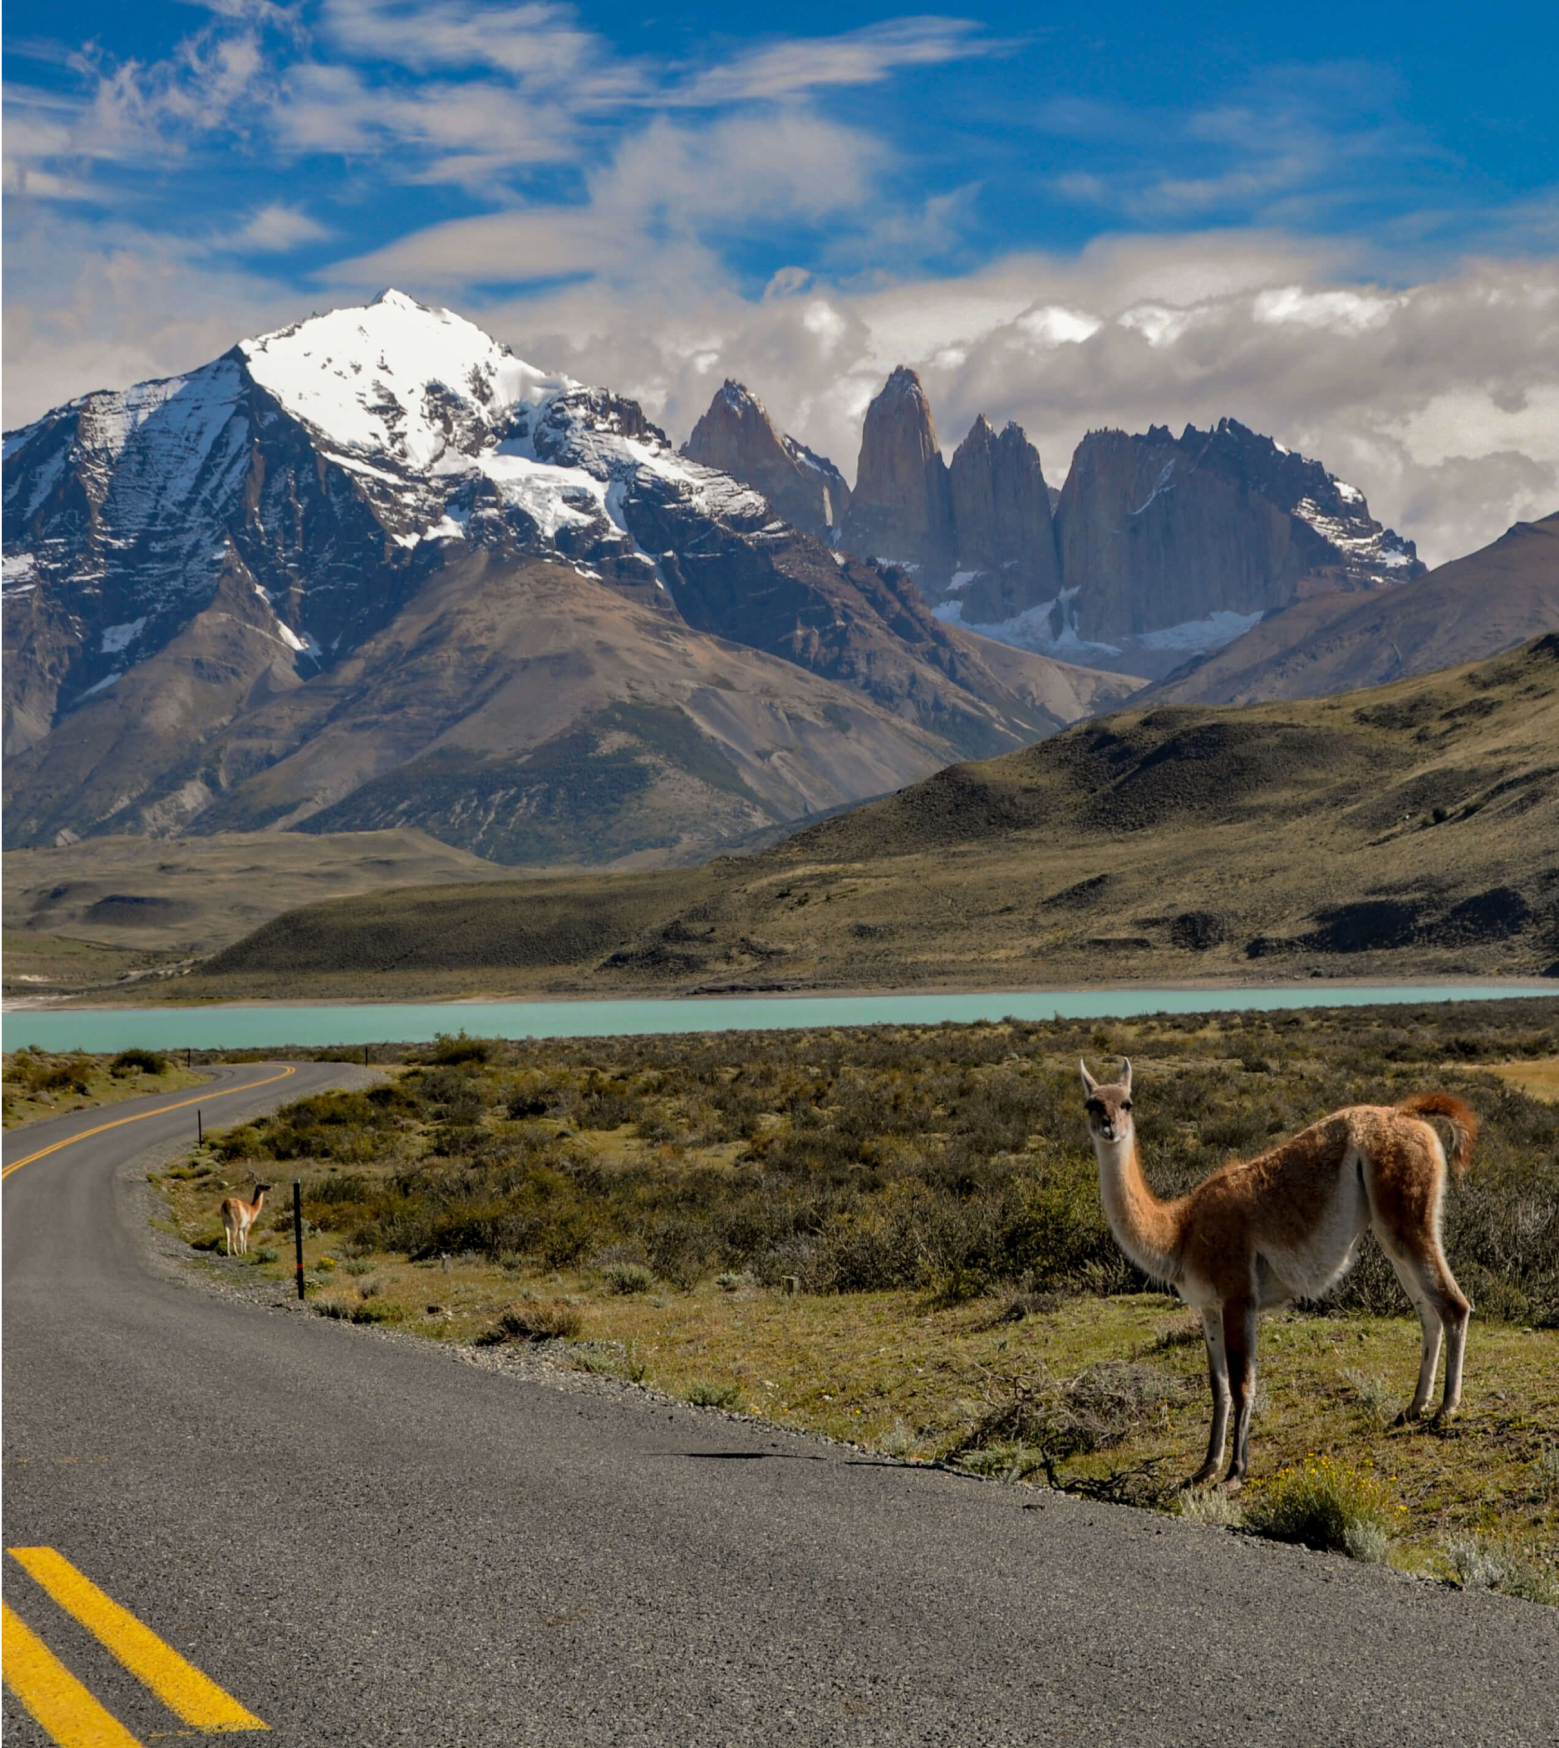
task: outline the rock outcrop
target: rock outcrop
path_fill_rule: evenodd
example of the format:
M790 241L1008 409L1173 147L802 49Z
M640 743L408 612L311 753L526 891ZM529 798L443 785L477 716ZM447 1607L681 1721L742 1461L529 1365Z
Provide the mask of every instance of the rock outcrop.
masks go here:
M1002 622L1039 603L1056 600L1062 590L1049 491L1042 474L1040 456L1020 427L1010 421L999 436L981 413L952 459L949 476L956 540L958 579L968 579L958 591L964 621L973 624Z
M907 567L927 594L934 597L952 574L957 550L948 469L941 455L930 405L916 372L900 365L867 409L853 495L840 540L850 552Z
M682 453L694 461L727 474L761 493L781 518L805 532L824 539L833 539L843 522L852 495L842 475L832 463L789 436L778 432L761 402L743 385L728 378L696 425Z
M1120 431L1090 432L1075 455L1056 515L1061 575L1069 594L1068 616L1078 638L1109 643L1224 614L1258 615L1310 594L1389 587L1423 574L1413 546L1371 518L1362 492L1330 476L1323 467L1226 418L1208 433L1188 425L1178 440L1163 426L1136 437Z

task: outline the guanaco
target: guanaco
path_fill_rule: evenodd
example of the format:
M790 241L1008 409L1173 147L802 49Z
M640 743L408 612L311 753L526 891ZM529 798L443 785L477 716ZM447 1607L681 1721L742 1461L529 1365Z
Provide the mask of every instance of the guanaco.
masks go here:
M1206 1459L1188 1485L1212 1481L1222 1463L1232 1406L1235 1443L1224 1486L1238 1488L1247 1474L1249 1429L1256 1387L1257 1316L1260 1310L1323 1295L1348 1272L1366 1228L1373 1230L1421 1319L1422 1347L1417 1388L1397 1424L1420 1418L1431 1394L1444 1336L1447 1360L1440 1418L1451 1419L1459 1406L1466 1331L1472 1307L1451 1273L1441 1245L1441 1214L1447 1162L1439 1137L1423 1117L1440 1116L1452 1130L1451 1168L1460 1179L1479 1129L1474 1112L1444 1091L1415 1095L1392 1107L1345 1107L1251 1160L1224 1165L1184 1196L1166 1202L1154 1194L1143 1175L1132 1116L1132 1070L1128 1059L1114 1084L1100 1084L1081 1063L1088 1124L1098 1163L1103 1206L1116 1243L1144 1273L1173 1287L1201 1316L1214 1407Z
M275 1186L256 1179L252 1193L253 1201L247 1201L236 1195L227 1197L220 1206L226 1241L226 1255L247 1254L248 1235L262 1208L265 1194Z

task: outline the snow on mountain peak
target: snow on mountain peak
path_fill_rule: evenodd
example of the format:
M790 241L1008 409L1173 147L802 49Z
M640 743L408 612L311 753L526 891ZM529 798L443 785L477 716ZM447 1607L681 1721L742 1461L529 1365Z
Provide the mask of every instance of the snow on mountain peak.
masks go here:
M568 378L541 372L473 324L448 309L432 309L391 288L367 305L338 309L239 344L252 377L292 413L340 449L385 455L420 471L433 467L451 445L467 456L487 443L515 407L573 387Z

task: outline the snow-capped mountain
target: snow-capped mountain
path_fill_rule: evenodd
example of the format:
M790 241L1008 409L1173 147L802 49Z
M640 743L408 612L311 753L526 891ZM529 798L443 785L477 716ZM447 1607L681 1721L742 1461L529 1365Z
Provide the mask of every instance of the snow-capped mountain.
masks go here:
M1036 660L1020 671L981 660L979 641L935 623L907 581L836 555L780 520L760 493L679 454L633 401L533 368L465 319L388 291L369 306L335 311L249 341L183 377L82 397L6 438L4 477L8 842L33 842L90 831L305 824L440 744L444 834L471 842L483 804L448 793L449 772L496 758L522 764L590 709L645 695L682 714L710 671L697 635L713 633L789 664L729 682L746 697L797 694L761 726L706 710L691 731L735 760L753 802L725 835L893 785L921 765L1024 743L1087 710L1098 683ZM456 731L484 702L427 673L429 640L452 662L457 623L466 661L502 689L491 650L533 672L498 729ZM570 597L601 647L623 640L623 671L603 691L583 683L601 664L569 643L555 610ZM796 668L843 689L832 706L876 747L861 759L796 725L831 717ZM546 595L548 685L535 676L524 617ZM645 758L714 769L669 728ZM670 641L681 653L635 680L624 652ZM444 699L434 721L396 687L422 661L421 682ZM634 736L620 721L568 755ZM360 707L369 713L350 746L332 740ZM420 804L409 794L380 800L416 824ZM504 852L525 860L523 836L503 829ZM414 660L405 631L423 625Z
M769 520L761 500L724 477L682 460L633 404L532 368L467 320L388 291L367 308L338 310L241 344L189 375L83 397L6 439L4 492L6 594L34 596L37 612L113 622L59 674L63 704L110 683L212 595L225 562L240 558L274 617L276 633L310 673L387 622L450 541L504 545L516 551L558 551L587 573L624 587L664 587L627 528L624 506L642 479L707 511Z

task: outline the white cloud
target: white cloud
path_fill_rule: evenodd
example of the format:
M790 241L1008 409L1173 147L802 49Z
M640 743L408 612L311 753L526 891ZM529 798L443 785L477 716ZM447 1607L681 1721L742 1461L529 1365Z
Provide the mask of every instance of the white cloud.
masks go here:
M1358 334L1382 326L1401 303L1398 298L1354 291L1306 292L1302 286L1292 285L1261 292L1254 301L1253 314L1256 321L1273 326L1288 324L1311 329L1330 329L1343 333Z
M812 282L801 294L748 303L723 284L707 282L694 302L662 287L571 289L566 295L491 305L481 318L535 361L635 391L680 440L727 374L749 383L782 426L853 473L864 407L894 363L921 370L949 454L978 413L1022 424L1041 450L1049 479L1060 484L1074 446L1090 427L1203 426L1228 414L1317 459L1364 490L1374 514L1416 540L1432 564L1493 540L1511 522L1559 510L1559 266L1481 262L1388 295L1368 283L1342 283L1334 245L1215 235L1098 244L1075 259L1021 256L961 278L917 281L864 294ZM1185 301L1140 298L1147 283L1178 289Z
M287 252L306 242L321 240L331 234L329 230L298 208L278 202L267 205L253 214L246 224L232 234L227 243L230 248L260 252Z
M687 282L714 285L725 278L710 238L760 230L777 222L811 224L857 208L867 198L882 151L870 137L796 109L721 118L699 127L657 118L623 142L613 158L588 179L587 198L579 204L523 207L442 223L328 270L332 283L365 287L406 280L429 286L533 282L561 276L599 274L620 283L687 277Z
M924 17L894 20L828 38L781 41L750 50L699 75L671 94L674 103L716 105L787 98L831 86L859 86L882 82L900 68L929 65L999 53L1008 45L980 35L980 25L965 19Z

